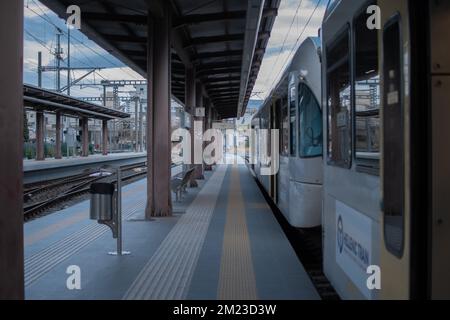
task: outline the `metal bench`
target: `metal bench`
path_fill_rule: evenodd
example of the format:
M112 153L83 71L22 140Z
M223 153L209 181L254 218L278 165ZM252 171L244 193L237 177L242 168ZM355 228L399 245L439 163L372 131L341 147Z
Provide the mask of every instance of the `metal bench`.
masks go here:
M192 168L179 175L175 177L171 180L171 188L172 192L174 192L176 196L176 201L178 202L181 197L183 192L186 192L187 185L191 178L196 168Z

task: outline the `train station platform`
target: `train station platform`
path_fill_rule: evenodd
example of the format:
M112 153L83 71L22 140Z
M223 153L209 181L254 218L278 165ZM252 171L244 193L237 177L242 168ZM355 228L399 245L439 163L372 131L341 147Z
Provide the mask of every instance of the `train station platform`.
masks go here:
M124 187L123 194L123 227L124 249L132 252L129 256L111 256L106 253L115 250L115 242L108 228L89 220L89 203L85 202L27 223L24 227L25 265L25 290L27 299L207 299L241 300L272 299L320 299L317 292L265 200L252 176L245 165L219 165L211 172L205 172L205 180L200 180L198 188L190 189L180 202L173 202L173 217L156 218L151 221L143 221L146 192L146 181L142 180ZM66 272L69 266L79 266L81 273L81 290L69 290L65 284L69 276Z
M83 170L97 166L100 167L106 165L118 165L122 166L135 164L141 162L146 162L147 153L143 152L138 153L132 152L125 153L111 153L107 155L102 155L98 154L87 157L74 157L59 159L50 158L44 161L28 160L23 160L24 184L32 183L44 180L55 179L70 175L74 175L82 172Z

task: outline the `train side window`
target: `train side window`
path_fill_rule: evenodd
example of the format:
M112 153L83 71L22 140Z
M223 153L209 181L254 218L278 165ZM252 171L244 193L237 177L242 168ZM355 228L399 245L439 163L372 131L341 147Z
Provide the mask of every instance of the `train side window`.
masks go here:
M354 65L355 78L354 84L355 104L354 110L355 116L355 156L359 166L370 167L378 170L380 155L380 118L379 114L380 106L380 82L378 62L378 29L370 30L367 26L367 15L365 11L359 15L354 19L355 55Z
M318 103L313 93L307 85L300 82L298 91L299 111L299 153L301 158L317 157L322 155L323 138L322 129L322 113Z
M288 104L288 100L287 95L283 97L281 101L282 105L281 118L282 116L281 123L282 128L281 141L281 155L285 156L289 156L289 123Z
M289 100L290 101L289 106L289 111L290 121L289 119L290 127L290 156L292 157L296 157L297 155L297 143L296 116L296 88L297 87L294 86L290 87Z
M327 135L328 139L327 146L328 164L347 168L351 167L352 148L351 147L352 142L351 117L351 89L349 47L349 28L344 33L339 36L332 46L328 47L326 51L327 67L327 104L328 120Z
M267 156L270 157L272 156L272 138L271 131L272 127L271 118L272 114L271 111L273 107L275 102L272 102L272 103L269 108L268 107L265 113L265 128L267 131L267 137L266 144ZM266 163L266 165L271 165L267 163Z
M405 159L404 152L404 120L402 82L402 57L401 34L399 18L398 16L386 25L383 34L383 57L384 61L383 72L383 80L384 84L383 97L383 155L384 159L383 172L384 236L387 249L393 254L399 257L403 255L404 239L404 190L405 168L404 163Z

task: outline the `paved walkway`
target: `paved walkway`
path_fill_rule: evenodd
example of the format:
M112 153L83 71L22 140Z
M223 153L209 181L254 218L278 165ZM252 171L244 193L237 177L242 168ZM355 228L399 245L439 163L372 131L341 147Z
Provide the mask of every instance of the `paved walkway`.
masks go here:
M126 186L123 193L124 219L124 248L132 252L130 256L116 257L107 255L108 251L114 250L115 243L109 229L88 220L89 203L85 202L59 212L25 224L25 264L26 298L31 299L234 299L319 299L318 295L302 266L264 199L250 173L244 165L220 165L212 172L206 172L206 180L200 181L200 187L189 191L181 203L174 203L174 215L169 218L159 218L149 222L142 219L145 204L146 180ZM74 265L81 269L81 290L67 290L67 268Z

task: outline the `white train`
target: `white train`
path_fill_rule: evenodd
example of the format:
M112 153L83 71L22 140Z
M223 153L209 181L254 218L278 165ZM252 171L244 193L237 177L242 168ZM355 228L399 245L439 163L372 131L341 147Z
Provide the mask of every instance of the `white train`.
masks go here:
M263 139L259 134L257 140L256 157L257 161L253 168L256 175L268 193L277 204L280 210L292 226L302 228L316 227L321 225L322 180L322 111L319 103L321 95L320 60L320 43L319 38L309 38L302 43L292 60L291 65L287 68L280 81L265 101L260 110L253 118L251 126L255 129L279 129L279 171L277 175L265 176L261 174L261 169L270 163L265 163L263 153L267 150L271 150L271 138ZM268 143L266 148L261 148L261 143Z
M261 164L253 166L258 178L292 226L304 228L322 224L324 272L340 296L345 299L406 299L417 298L450 299L450 138L450 69L449 40L441 37L450 27L450 1L375 0L333 0L328 6L321 30L321 42L310 38L301 46L289 69L253 120L253 128L277 128L282 132L280 170L276 176L265 177L258 174ZM320 101L316 109L323 121L321 129L312 116L302 117L302 102L314 99ZM379 22L379 29L368 28L374 21ZM379 21L367 20L375 14ZM311 157L302 157L303 153L311 152Z

